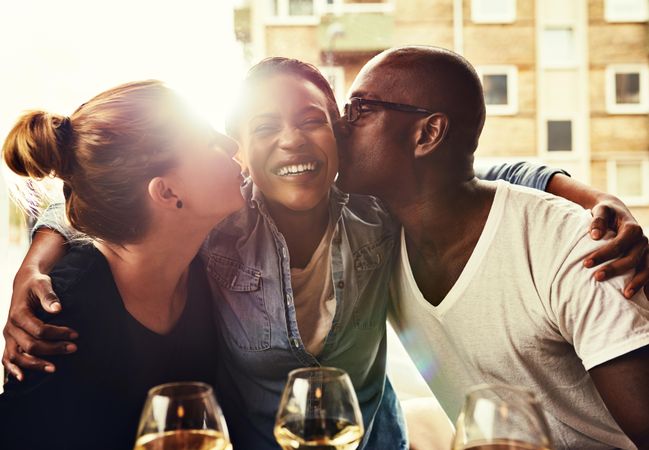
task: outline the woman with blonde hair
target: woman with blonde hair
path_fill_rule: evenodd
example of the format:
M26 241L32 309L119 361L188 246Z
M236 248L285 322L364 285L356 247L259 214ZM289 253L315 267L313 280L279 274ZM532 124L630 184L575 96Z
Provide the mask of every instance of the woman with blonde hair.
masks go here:
M235 143L194 118L174 92L157 81L127 83L102 93L82 105L69 117L34 110L22 116L8 135L2 151L5 162L14 173L31 178L56 177L63 181L67 217L74 228L88 237L86 244L72 247L50 274L62 305L60 315L43 318L51 324L72 327L79 334L70 356L57 358L57 372L52 374L29 373L22 383L10 379L0 400L0 447L4 449L124 449L133 447L138 417L149 387L169 381L195 380L213 383L216 366L216 333L211 315L211 300L200 261L195 257L207 233L222 219L244 205L239 189L241 178L239 165L232 160L237 148Z

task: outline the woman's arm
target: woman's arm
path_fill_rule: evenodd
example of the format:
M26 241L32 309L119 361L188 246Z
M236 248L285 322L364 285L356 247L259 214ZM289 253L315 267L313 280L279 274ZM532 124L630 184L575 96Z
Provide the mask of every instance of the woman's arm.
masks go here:
M561 174L557 174L550 179L546 190L555 195L563 197L576 203L587 209L591 209L594 218L591 223L590 230L591 237L596 240L604 236L608 229L615 231L618 235L608 243L589 255L584 262L585 267L593 267L607 261L613 261L598 270L594 275L596 280L603 281L635 268L635 273L624 289L624 296L629 299L640 289L649 282L649 261L648 240L642 229L624 203L618 198L595 189Z
M511 183L546 191L574 202L592 211L591 237L596 240L600 239L609 229L617 233L616 237L584 260L585 267L592 267L607 261L613 261L596 272L594 276L597 281L602 281L631 270L635 271L634 276L629 280L624 289L624 297L630 298L644 286L649 292L649 245L641 227L621 200L570 178L567 172L551 167L523 162L486 167L476 167L476 177L489 180L502 179Z
M2 362L5 368L19 380L23 380L23 374L20 368L50 372L56 370L54 365L33 355L52 355L76 352L76 346L68 340L76 339L77 333L69 328L45 323L36 317L36 311L41 307L47 312L55 314L61 311L61 305L52 288L50 277L46 275L65 254L65 238L57 232L41 227L35 234L29 250L15 277L8 320L3 331L6 342Z

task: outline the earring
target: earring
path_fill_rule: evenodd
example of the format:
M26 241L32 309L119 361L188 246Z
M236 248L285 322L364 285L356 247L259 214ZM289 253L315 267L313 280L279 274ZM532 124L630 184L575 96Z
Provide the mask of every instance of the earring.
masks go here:
M182 200L178 199L176 203L176 207L179 209L181 209L183 207L183 203Z

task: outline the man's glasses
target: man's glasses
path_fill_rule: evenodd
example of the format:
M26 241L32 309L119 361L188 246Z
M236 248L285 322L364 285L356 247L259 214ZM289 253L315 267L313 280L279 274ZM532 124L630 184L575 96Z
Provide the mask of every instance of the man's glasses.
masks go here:
M430 114L428 115L435 114L435 112L419 107L406 104L389 102L377 100L360 98L358 97L352 97L347 104L344 105L344 116L349 123L352 123L358 120L361 116L363 112L367 112L367 109L363 109L364 105L372 105L381 107L392 110L411 113Z

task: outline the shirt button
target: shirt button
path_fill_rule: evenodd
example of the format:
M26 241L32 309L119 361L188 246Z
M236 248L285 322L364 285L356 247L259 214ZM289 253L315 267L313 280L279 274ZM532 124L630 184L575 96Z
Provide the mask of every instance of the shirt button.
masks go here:
M294 346L297 348L299 347L299 341L297 339L293 338L292 341Z
M293 299L292 295L288 294L290 295L287 295L286 300L289 305L291 303Z
M339 281L337 285L339 287L337 288L343 289L345 285L344 281L340 280L342 281Z

